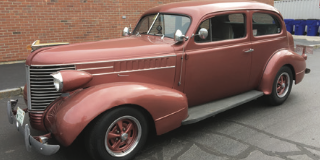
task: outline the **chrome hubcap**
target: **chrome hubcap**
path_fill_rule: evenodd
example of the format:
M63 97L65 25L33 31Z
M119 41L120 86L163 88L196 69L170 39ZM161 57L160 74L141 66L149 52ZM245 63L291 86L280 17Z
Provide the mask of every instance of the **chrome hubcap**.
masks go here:
M127 140L128 136L128 135L129 134L125 133L121 135L121 140L123 141Z

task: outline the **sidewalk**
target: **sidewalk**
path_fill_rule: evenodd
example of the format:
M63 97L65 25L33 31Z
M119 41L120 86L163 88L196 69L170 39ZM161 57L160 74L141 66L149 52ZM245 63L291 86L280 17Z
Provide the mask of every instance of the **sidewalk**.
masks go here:
M20 88L25 85L26 81L25 69L25 65L24 61L19 63L7 64L1 64L0 62L0 99L6 97L12 96L14 95L21 94L23 89L24 88ZM320 46L320 36L315 37L309 36L297 36L293 35L294 40L295 44L308 45L313 45L317 47L318 49Z
M6 97L13 95L16 95L22 93L22 91L21 87L25 85L26 81L25 68L25 64L23 61L22 63L20 62L21 63L5 64L0 65L0 99Z

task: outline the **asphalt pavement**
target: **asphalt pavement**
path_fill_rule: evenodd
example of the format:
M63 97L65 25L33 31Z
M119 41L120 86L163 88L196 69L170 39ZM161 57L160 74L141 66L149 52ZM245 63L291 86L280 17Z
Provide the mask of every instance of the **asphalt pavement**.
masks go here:
M149 138L146 146L137 156L134 160L239 160L320 160L320 82L320 49L316 49L313 55L308 55L307 67L311 69L311 73L305 76L301 83L293 86L291 94L287 100L283 105L275 107L271 107L265 104L262 98L256 100L245 104L194 124L181 127L164 135ZM8 98L0 99L0 160L14 160L18 159L31 160L90 160L89 156L84 149L81 137L69 147L62 147L57 154L50 156L44 156L34 152L30 153L26 151L23 138L13 125L9 124L6 113L6 109L5 105ZM17 104L23 108L26 107L21 96L14 96L13 98L18 98L20 102ZM32 130L32 134L36 135L41 133ZM312 44L310 41L305 43Z
M6 64L0 65L0 90L15 88L17 88L25 85L26 81L25 68L25 63L16 63L12 64Z

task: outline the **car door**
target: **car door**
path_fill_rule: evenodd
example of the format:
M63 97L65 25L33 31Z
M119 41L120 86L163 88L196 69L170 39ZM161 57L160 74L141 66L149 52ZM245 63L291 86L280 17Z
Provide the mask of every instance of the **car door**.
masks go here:
M276 13L270 11L252 10L249 15L251 20L250 23L252 30L250 35L254 51L252 54L252 64L250 80L250 88L254 88L258 87L260 81L265 67L268 61L275 52L280 49L284 48L288 46L285 27L284 23L281 21L281 17Z
M185 86L184 91L188 98L189 106L193 106L241 93L248 90L248 83L250 75L251 59L251 45L250 38L248 35L249 31L247 17L248 12L245 10L243 11L233 11L213 14L203 17L194 33L197 33L200 28L206 28L209 32L207 39L202 39L198 36L192 37L186 47L186 64Z

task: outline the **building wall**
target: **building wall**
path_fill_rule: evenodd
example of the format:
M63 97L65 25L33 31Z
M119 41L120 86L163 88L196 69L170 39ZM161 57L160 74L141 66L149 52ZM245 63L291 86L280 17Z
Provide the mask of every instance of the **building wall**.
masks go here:
M285 20L286 19L320 19L320 1L318 0L293 0L287 0L283 1L276 1L274 4L275 8L277 8L281 13Z
M65 42L76 43L88 41L95 41L99 40L116 38L121 37L122 29L130 24L134 27L140 16L146 10L155 6L172 2L183 1L181 0L1 0L0 5L0 62L20 60L24 60L30 52L26 50L26 46L39 39L41 43L60 42ZM257 0L272 5L274 0ZM124 20L122 16L127 16Z

